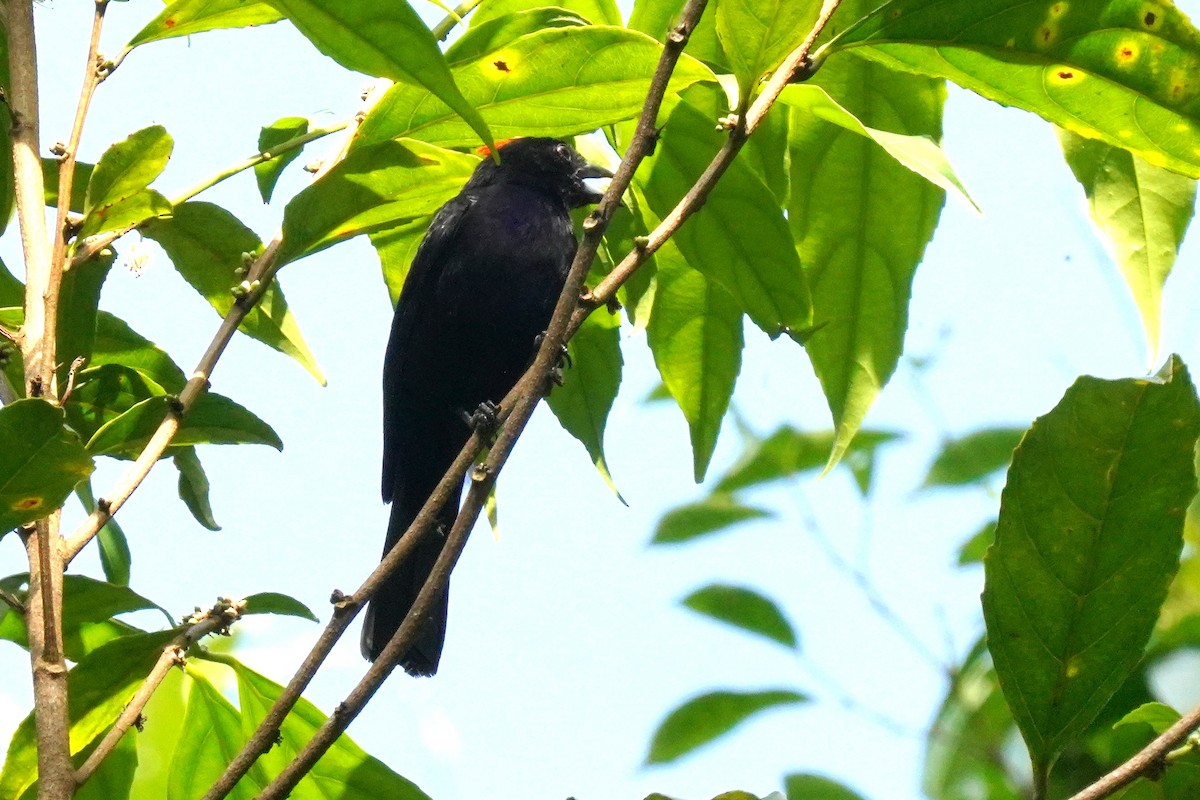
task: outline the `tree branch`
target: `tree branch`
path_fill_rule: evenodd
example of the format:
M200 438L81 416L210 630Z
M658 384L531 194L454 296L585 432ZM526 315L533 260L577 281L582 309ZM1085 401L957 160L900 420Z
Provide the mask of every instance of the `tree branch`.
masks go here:
M1099 800L1113 795L1119 790L1137 779L1164 767L1168 753L1187 739L1189 735L1200 728L1200 705L1189 712L1130 759L1082 791L1072 796L1069 800Z
M188 649L203 637L216 632L227 632L230 626L241 617L242 609L240 605L227 600L221 600L212 609L194 618L194 623L183 631L164 647L162 653L152 669L114 724L84 763L74 774L77 785L85 783L117 746L128 730L138 722L147 704L172 667L182 666Z
M58 201L56 220L53 236L53 247L51 266L60 279L66 262L66 233L77 155L84 125L93 95L102 78L102 59L99 53L99 46L108 0L95 0L93 23L84 77L70 136L62 151L59 164Z
M453 30L456 25L480 4L484 0L463 0L454 10L454 14L449 14L431 30L437 41L445 41Z

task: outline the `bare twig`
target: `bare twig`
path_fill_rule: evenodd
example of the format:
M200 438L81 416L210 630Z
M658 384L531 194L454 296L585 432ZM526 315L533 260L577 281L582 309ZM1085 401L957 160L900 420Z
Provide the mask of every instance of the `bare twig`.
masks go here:
M225 632L241 616L242 610L239 605L227 600L222 600L205 613L194 618L194 622L166 645L154 666L133 697L99 744L75 773L75 780L78 785L85 783L112 752L129 729L138 723L147 704L172 667L182 666L189 647L203 637L216 632Z
M465 17L480 4L483 0L464 0L454 9L453 14L449 14L431 30L434 36L438 41L444 41L461 21Z
M1137 779L1165 766L1165 760L1169 752L1185 740L1200 727L1200 705L1189 712L1130 759L1082 791L1072 796L1069 800L1098 800L1111 796L1120 789Z
M24 616L26 612L26 608L19 598L4 590L0 590L0 602L2 602L19 615Z
M61 153L59 167L58 202L51 266L60 277L65 268L66 254L66 236L76 161L83 130L92 97L104 73L99 48L105 13L109 0L95 0L93 23L84 77L70 136Z

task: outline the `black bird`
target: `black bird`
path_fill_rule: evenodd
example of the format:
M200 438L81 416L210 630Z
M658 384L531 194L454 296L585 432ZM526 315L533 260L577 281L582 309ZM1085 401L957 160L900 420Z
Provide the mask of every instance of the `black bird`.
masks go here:
M438 211L415 256L396 307L385 358L383 379L384 435L382 485L383 501L393 503L383 554L397 543L472 433L468 419L484 402L499 403L527 368L551 316L578 244L569 210L599 201L600 195L585 185L585 178L612 177L608 171L590 164L568 145L550 138L519 138L500 145L500 164L488 157L478 165L462 191ZM432 569L445 539L436 533L429 536L379 590L368 607L360 645L364 657L373 662L395 633ZM415 644L400 661L410 675L434 675L439 664L447 620L447 595L438 598ZM437 518L447 532L457 514L461 485Z

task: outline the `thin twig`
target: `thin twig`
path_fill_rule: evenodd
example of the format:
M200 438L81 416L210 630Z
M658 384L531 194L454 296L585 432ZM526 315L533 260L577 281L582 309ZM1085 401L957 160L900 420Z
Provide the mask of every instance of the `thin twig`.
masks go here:
M59 161L58 203L51 262L52 268L60 278L65 266L67 245L66 236L76 161L83 130L91 100L103 74L101 68L102 58L98 52L108 0L95 0L93 23L84 76L70 137L63 150Z
M1110 796L1136 779L1163 767L1167 754L1200 727L1200 705L1189 712L1130 759L1082 791L1072 796L1069 800L1099 800Z
M456 25L480 4L484 0L464 0L454 9L454 13L448 15L431 30L437 41L444 41L450 34Z
M229 601L220 601L164 647L159 658L133 697L99 744L75 773L76 785L83 785L117 746L122 738L140 719L145 707L172 667L182 666L188 649L193 644L209 634L228 631L230 625L240 618L242 611L240 606Z
M0 590L0 602L2 602L19 615L24 617L26 610L25 606L18 597L4 590Z

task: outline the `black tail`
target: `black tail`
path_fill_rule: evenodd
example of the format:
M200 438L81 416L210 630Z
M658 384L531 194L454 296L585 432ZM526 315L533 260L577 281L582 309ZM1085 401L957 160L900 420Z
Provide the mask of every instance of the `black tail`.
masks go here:
M412 607L420 590L429 576L442 548L445 536L436 531L431 531L377 592L367 608L361 639L361 652L366 659L374 661L391 639ZM448 586L435 601L414 644L399 663L410 676L432 676L437 671L445 636L448 607ZM384 551L385 556L408 528L420 507L412 508L401 498L396 498L392 508ZM448 532L458 511L460 492L455 492L444 507L438 522Z

